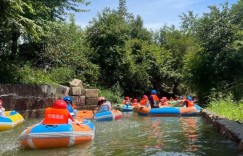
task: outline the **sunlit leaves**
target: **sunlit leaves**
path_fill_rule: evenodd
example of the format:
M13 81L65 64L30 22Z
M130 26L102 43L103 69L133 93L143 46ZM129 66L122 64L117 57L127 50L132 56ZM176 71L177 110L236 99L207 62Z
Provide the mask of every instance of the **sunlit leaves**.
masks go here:
M196 19L193 24L193 29L195 32L193 35L197 38L200 44L200 48L189 55L189 54L185 55L188 57L185 61L185 69L190 77L189 81L191 86L195 89L200 96L206 96L210 94L210 89L215 88L219 91L223 90L227 90L227 92L235 90L236 86L232 85L235 81L240 82L239 80L242 75L240 71L242 70L243 60L241 48L242 36L239 30L239 26L234 22L235 16L226 3L219 7L213 6L210 7L210 12L205 14L200 18Z

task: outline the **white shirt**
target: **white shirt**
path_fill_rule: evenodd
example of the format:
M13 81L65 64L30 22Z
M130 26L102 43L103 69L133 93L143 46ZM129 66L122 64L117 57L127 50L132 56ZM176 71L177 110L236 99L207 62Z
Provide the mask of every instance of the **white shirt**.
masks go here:
M109 107L109 110L113 109L112 108L112 106L110 102L108 101L106 101L106 103Z
M101 105L98 110L98 112L103 112L110 111L112 107L111 108L111 103L108 101L107 101Z
M5 117L4 111L5 113L5 108L1 107L3 108L0 108L0 117Z

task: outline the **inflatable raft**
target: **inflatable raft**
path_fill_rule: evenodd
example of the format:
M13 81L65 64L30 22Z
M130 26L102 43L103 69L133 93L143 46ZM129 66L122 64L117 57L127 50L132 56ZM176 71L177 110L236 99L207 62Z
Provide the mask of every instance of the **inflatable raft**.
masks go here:
M102 112L95 113L94 111L90 110L80 110L78 113L76 118L78 119L80 118L89 119L93 119L97 121L108 121L117 120L121 118L122 118L122 114L121 111L117 110L114 110Z
M24 119L22 115L15 111L5 111L4 114L5 112L5 117L0 117L0 131L5 130L11 129L23 123L24 121Z
M32 126L28 128L22 132L19 138L20 143L22 148L25 149L31 148L32 149L38 149L53 148L68 147L72 146L86 142L90 142L94 137L94 133L95 127L93 123L88 120L84 120L80 122L80 125L74 124L63 124L51 125L37 124Z
M202 108L200 106L196 105L192 107L168 107L154 108L142 107L136 108L136 111L139 115L144 116L194 116L199 114Z
M123 112L128 112L133 111L133 106L124 104L116 104L118 105L114 106L114 108Z

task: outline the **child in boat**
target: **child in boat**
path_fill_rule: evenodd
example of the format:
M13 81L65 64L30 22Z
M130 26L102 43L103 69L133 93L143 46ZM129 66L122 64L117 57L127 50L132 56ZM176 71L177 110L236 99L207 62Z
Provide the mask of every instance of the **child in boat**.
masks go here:
M112 109L111 105L112 104L103 97L99 97L98 100L97 108L97 112L101 112L110 111Z
M3 104L2 100L0 100L0 117L5 117L5 113L3 112L5 112L5 108L2 106Z
M138 107L139 105L137 101L137 99L133 99L132 104L133 107Z
M161 102L161 106L167 106L168 105L167 101L167 97L162 97Z
M142 99L140 101L140 106L145 107L150 107L150 105L147 95L143 95Z
M186 100L185 98L183 101L184 106L189 107L193 107L194 105L194 104L193 100L191 96L186 96Z
M129 105L131 104L130 98L127 96L126 96L123 101L122 104L128 104L126 105L130 104Z
M80 124L76 122L70 114L67 109L67 105L65 101L63 100L56 100L53 104L53 106L45 109L45 116L42 122L42 123L47 125L64 124L70 124L74 123L79 125Z
M76 116L78 112L75 108L76 108L76 105L73 104L73 101L71 97L70 96L66 96L62 99L67 103L67 109L74 119L75 117L76 119Z

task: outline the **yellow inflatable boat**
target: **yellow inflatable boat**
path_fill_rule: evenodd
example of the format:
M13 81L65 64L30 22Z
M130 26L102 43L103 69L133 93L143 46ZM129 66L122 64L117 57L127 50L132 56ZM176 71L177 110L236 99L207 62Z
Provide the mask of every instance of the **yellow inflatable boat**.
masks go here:
M11 129L23 123L24 121L24 119L22 115L15 111L5 111L4 114L5 112L5 117L0 117L0 131Z

